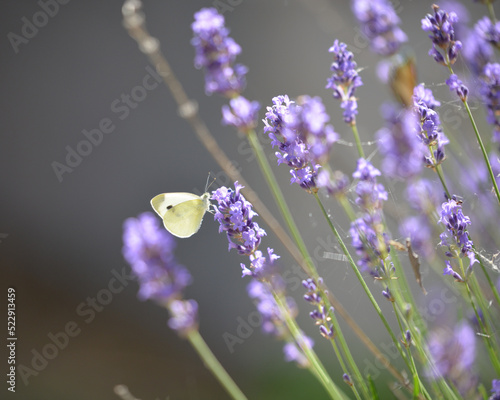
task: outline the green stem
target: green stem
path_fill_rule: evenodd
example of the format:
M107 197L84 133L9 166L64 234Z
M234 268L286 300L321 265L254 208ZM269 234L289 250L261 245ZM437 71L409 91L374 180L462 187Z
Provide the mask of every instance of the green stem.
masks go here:
M187 339L188 339L203 361L205 365L217 379L232 398L236 400L246 400L247 398L242 392L223 367L212 352L200 334L198 330L191 330L187 335Z
M363 149L360 139L358 131L357 126L354 122L351 126L351 127L355 140L359 156L362 158L365 158L364 150Z
M317 282L319 275L313 263L295 222L288 207L267 159L255 131L249 131L247 134L249 142L253 149L257 159L260 168L270 189L288 228L294 240L308 267L307 274ZM332 322L343 351L351 367L351 371L365 394L369 393L364 380L358 368L355 363L339 324L335 316L332 316ZM330 306L330 302L323 290L322 297L327 305Z
M335 340L335 338L331 338L330 341L332 345L334 351L338 359L342 369L346 372L348 371L347 367L344 361L337 344ZM354 382L351 386L351 388L356 398L356 399L361 400L361 398L356 388L356 384L355 386Z
M485 162L488 170L489 175L493 185L496 196L500 205L500 191L497 184L490 162L484 145L481 137L470 109L467 101L464 101L464 104L472 124L476 137L481 149L483 156Z
M314 351L308 345L300 345L304 342L303 335L294 318L289 314L288 309L281 296L273 291L274 298L280 310L281 316L282 314L290 332L302 351L309 361L314 372L312 373L318 378L333 400L342 399L347 399L346 395L339 389L331 379L326 370Z
M448 198L451 198L451 196L446 184L446 182L444 178L442 169L441 165L437 165L436 170L436 172L439 178Z
M495 12L492 4L493 0L489 1L487 1L486 4L488 9L489 15L490 13L490 18L493 24L495 24L496 20Z
M277 204L291 234L301 253L308 262L309 270L310 275L316 278L318 277L316 271L311 266L310 258L306 247L301 236L281 191L278 185L268 161L261 146L255 131L248 132L247 136L256 156L260 168Z
M482 261L480 256L479 256L478 260L482 270L486 278L492 292L498 304L500 305L500 296L497 289L495 285L492 281Z
M382 312L378 304L367 285L354 261L340 235L334 226L329 217L317 193L315 193L315 197L325 218L328 223L330 228L334 234L343 252L347 258L352 268L363 288L365 292L380 318L389 334L390 334L392 340L396 347L399 351L402 357L406 363L408 362L407 358L401 348L400 344L394 334L388 322Z
M464 278L464 282L469 301L472 307L477 320L482 332L485 336L484 337L484 341L491 361L495 369L497 375L500 375L500 363L498 359L495 351L492 346L491 340L492 338L485 325L481 316L478 311L475 303L472 296L472 292L468 281L472 279L472 276L466 277L466 272L463 266L462 260L458 259L462 273ZM485 311L486 313L486 308L482 307Z

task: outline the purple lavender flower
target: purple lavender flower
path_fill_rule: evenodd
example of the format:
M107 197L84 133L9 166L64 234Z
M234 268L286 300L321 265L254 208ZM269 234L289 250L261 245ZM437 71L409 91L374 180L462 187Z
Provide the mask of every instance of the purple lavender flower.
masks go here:
M472 32L465 37L463 49L463 55L472 72L476 77L481 75L484 67L493 60L494 54L491 45L480 36Z
M307 336L303 335L302 336L304 342L301 346L294 342L290 342L286 343L283 349L285 356L285 360L289 362L295 361L299 367L305 368L309 366L310 364L302 349L302 346L306 346L311 349L314 345L314 340Z
M168 324L170 328L178 332L183 335L192 330L196 330L198 327L198 303L194 300L175 300L170 303L169 308L171 314L171 318L169 319Z
M500 22L493 23L489 17L485 16L477 22L475 26L475 30L480 36L483 39L487 42L500 49Z
M151 213L143 213L137 218L130 218L125 221L124 226L123 240L124 244L123 251L124 257L131 266L133 273L139 281L140 286L138 297L142 300L151 299L163 304L168 303L175 299L181 297L181 292L191 281L191 276L186 268L177 263L174 254L175 242L173 238L160 224L158 219Z
M469 12L467 8L464 4L459 1L451 0L442 0L437 3L440 9L447 10L452 10L458 15L458 20L454 27L456 37L461 40L467 36L468 24L470 20L470 16Z
M247 291L250 298L254 300L257 309L262 317L262 330L264 333L272 335L282 339L288 336L288 332L285 321L285 318L282 314L278 305L275 300L270 287L268 283L262 282L253 278L247 287ZM298 310L294 300L290 296L287 299L287 308L292 316L296 316L298 314Z
M309 279L302 281L302 285L307 289L304 299L316 307L309 315L315 320L315 324L319 326L320 334L327 339L334 337L334 332L333 325L330 323L331 319L330 313L333 313L333 307L329 309L326 306L321 296L320 288L317 286L323 284L322 278L318 278L318 284L311 277Z
M349 184L349 180L347 176L340 171L335 171L331 175L328 170L323 169L318 172L317 178L317 186L326 190L329 195L340 196L344 196L348 189Z
M292 101L286 95L273 98L273 106L267 108L264 132L268 133L273 147L277 146L279 151L275 153L279 164L284 163L291 167L291 183L297 183L306 190L316 190L317 185L316 180L320 164L327 161L331 147L338 138L338 134L334 131L332 126L328 124L329 118L320 99L303 96L299 99L299 104Z
M490 396L489 400L500 400L500 380L494 379L492 381L492 390L491 388L492 395Z
M392 294L388 286L387 288L386 286L385 290L382 291L382 294L388 301L393 302L395 301L395 299Z
M345 373L343 375L343 379L345 383L352 387L353 385L353 383L349 375Z
M421 179L415 182L411 182L407 187L405 194L405 196L412 208L424 214L431 214L435 212L440 201L437 195L438 191L431 181L425 179Z
M230 125L235 127L242 132L246 132L253 129L257 126L258 111L260 108L260 104L256 101L250 101L241 96L239 96L230 100L229 105L224 105L222 108L223 121L221 122L225 125Z
M258 248L261 242L262 237L266 235L266 231L259 227L257 223L253 221L253 217L257 215L253 210L252 204L248 202L240 192L243 187L236 180L235 185L235 190L225 187L221 187L212 193L212 199L217 201L218 203L214 217L220 223L219 232L226 232L229 244L228 250L235 248L239 254L249 256L250 262L249 268L241 262L242 276L250 276L260 279L268 280L270 276L274 274L274 263L280 257L269 247L266 256Z
M424 107L428 109L435 110L436 108L441 106L441 103L437 100L434 97L431 89L425 88L425 84L418 84L414 89L413 96L413 100L414 106L419 107Z
M445 160L445 153L444 146L449 143L440 126L440 120L435 108L440 106L440 102L435 100L431 90L425 88L422 83L414 88L413 105L420 118L420 128L418 131L418 136L427 149L425 150L424 161L427 167L434 168Z
M363 211L371 215L375 214L381 210L383 206L383 202L387 200L388 196L382 184L378 184L376 178L381 175L381 172L368 161L362 158L360 158L357 163L357 168L352 177L359 180L359 181L356 187L356 192L357 196L356 203L361 207Z
M464 215L462 211L462 202L457 200L456 196L452 196L452 198L442 204L442 208L438 223L442 223L446 227L447 231L444 231L440 236L441 241L439 245L449 248L445 255L452 257L458 255L454 248L458 246L462 255L466 255L470 261L469 270L471 269L473 264L477 262L473 248L473 243L470 239L467 230L467 226L471 224L470 218Z
M222 94L228 97L241 93L245 86L245 75L248 69L244 66L239 64L234 64L237 55L241 52L241 48L233 39L229 37L229 31L224 25L225 21L223 16L219 14L215 8L204 8L195 14L195 21L192 25L194 36L191 42L195 49L195 64L196 68L205 70L205 89L207 94L218 93Z
M462 395L468 392L476 386L477 380L473 373L473 369L475 360L476 348L475 332L467 323L463 322L455 326L454 331L444 328L439 328L430 332L428 340L429 352L432 356L432 364L427 369L428 376L432 379L443 377L450 380L458 389Z
M432 234L428 219L423 215L406 217L402 222L399 229L401 234L410 238L412 247L415 252L428 260L432 258L434 254L434 244L431 240Z
M451 90L455 90L456 93L462 101L466 101L467 99L469 90L468 89L458 77L456 74L451 74L449 78L446 81L446 83L450 89Z
M500 112L500 64L496 63L489 63L485 66L481 79L482 83L480 92L487 109L487 121L494 126L493 135L493 141L500 144L500 122L499 118Z
M446 266L443 271L443 275L449 275L453 276L454 279L459 282L463 282L463 280L461 276L456 272L455 272L451 266L450 262L447 260L445 261L446 265Z
M331 66L330 70L334 73L328 80L327 89L332 89L334 98L342 100L341 107L344 111L343 116L346 123L351 124L355 123L355 117L358 113L357 108L357 100L355 96L355 89L364 84L356 69L357 65L353 58L353 53L347 50L347 44L335 40L332 47L328 51L334 55L334 61Z
M383 202L387 200L387 193L382 184L377 183L377 176L381 175L380 171L374 167L370 162L362 158L358 160L357 168L353 175L354 178L359 180L356 187L356 202L360 207L362 212L362 216L351 223L349 232L352 240L352 245L355 249L357 254L360 258L357 263L364 271L368 271L375 277L381 277L381 273L385 275L385 268L383 260L390 250L388 243L389 239L386 233L383 232L382 215Z
M455 40L455 34L453 24L459 21L456 12L450 12L449 14L442 10L439 10L439 6L433 4L434 15L428 14L421 21L421 26L424 31L430 32L429 38L433 41L433 45L429 53L435 60L435 61L444 65L453 65L457 59L459 53L462 47L462 43L458 40ZM444 56L440 51L439 49L444 52Z
M386 122L386 126L378 131L376 135L378 142L378 147L383 157L382 166L383 172L392 177L396 177L402 179L408 179L414 177L420 173L422 169L425 150L417 135L420 131L420 125L415 113L410 110L405 110L394 104L385 104L382 109L382 113Z
M354 0L352 4L353 13L361 25L361 29L370 41L372 51L380 55L389 56L397 52L402 44L407 41L407 36L399 27L400 21L391 3L386 0Z

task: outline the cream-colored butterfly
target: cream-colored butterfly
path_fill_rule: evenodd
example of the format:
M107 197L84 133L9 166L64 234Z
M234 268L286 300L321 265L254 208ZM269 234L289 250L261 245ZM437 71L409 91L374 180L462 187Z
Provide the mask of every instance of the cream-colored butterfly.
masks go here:
M191 236L199 230L205 213L210 209L210 193L206 192L201 196L189 193L165 193L157 195L151 200L151 204L156 213L163 219L164 226L172 235L182 238L186 238Z

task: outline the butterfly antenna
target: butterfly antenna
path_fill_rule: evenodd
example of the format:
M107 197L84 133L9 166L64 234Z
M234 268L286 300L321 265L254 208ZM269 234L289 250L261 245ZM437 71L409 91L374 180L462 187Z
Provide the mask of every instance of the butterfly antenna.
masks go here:
M212 172L209 172L207 179L205 188L205 192L208 192L208 190L213 183L215 182L216 178L215 176L212 181L209 184L209 180L211 176Z

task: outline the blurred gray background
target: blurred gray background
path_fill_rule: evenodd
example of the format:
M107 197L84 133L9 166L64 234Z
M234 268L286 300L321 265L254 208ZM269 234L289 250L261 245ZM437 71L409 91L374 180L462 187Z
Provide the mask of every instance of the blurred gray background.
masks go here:
M123 220L150 210L149 200L158 193L176 191L203 192L208 172L220 177L216 184L228 184L217 166L179 115L170 93L162 83L150 91L136 107L118 112L122 95L130 95L148 74L148 61L122 27L121 1L72 0L61 6L32 37L13 47L11 40L34 18L42 18L40 4L34 1L4 0L1 17L1 75L2 143L0 147L2 202L0 225L0 270L3 292L14 286L17 298L17 363L31 369L34 352L40 351L73 320L80 332L26 383L17 375L16 399L115 399L113 385L124 383L140 399L218 399L227 397L186 341L180 339L166 326L167 312L152 303L137 301L137 284L131 281L90 319L90 314L82 316L81 304L103 292L114 275L128 268L121 254ZM391 100L391 92L376 79L377 58L369 50L345 0L219 1L229 7L224 15L232 36L244 49L238 61L248 66L246 97L261 102L261 119L273 96L281 94L321 96L344 143L334 147L332 165L350 175L355 167L356 154L348 127L342 121L340 107L325 87L331 61L328 49L336 38L347 43L355 54L365 85L359 89L359 129L363 142L371 142L382 123L378 108L383 100ZM178 242L176 255L195 277L185 296L196 299L200 306L200 331L226 368L251 399L323 398L325 394L309 373L283 361L282 344L256 329L230 352L223 339L223 333L237 334L238 325L255 310L244 289L248 281L240 277L241 256L227 252L227 240L208 213L199 234ZM223 97L205 95L202 73L194 68L190 26L195 12L211 1L145 1L144 6L149 31L160 40L162 49L190 97L198 101L201 115L220 144L276 216L278 212L246 143L233 129L220 126ZM379 347L390 342L346 262L323 258L323 252L339 253L313 198L289 183L288 169L271 162L320 272L332 290ZM418 78L434 88L440 101L453 103L447 89L441 86L447 72L426 55L431 43L420 29L420 20L431 8L432 1L394 1L418 61ZM74 150L84 137L82 131L96 128L107 118L115 127L78 165L58 179L52 167L53 162L65 163L68 145ZM303 288L292 285L289 290L301 309L299 319L306 333L316 339L317 351L338 383L342 377L328 343L320 338L308 315L310 308L302 299ZM262 245L274 247L283 269L291 269L295 263L271 231ZM362 371L374 362L347 326L345 331ZM348 222L332 200L325 199L337 226L347 239ZM467 1L474 23L486 10L480 5ZM396 204L402 183L387 182ZM376 151L376 145L366 144L367 153ZM6 356L1 359L2 371L7 371ZM267 144L266 151L271 157L273 152Z

